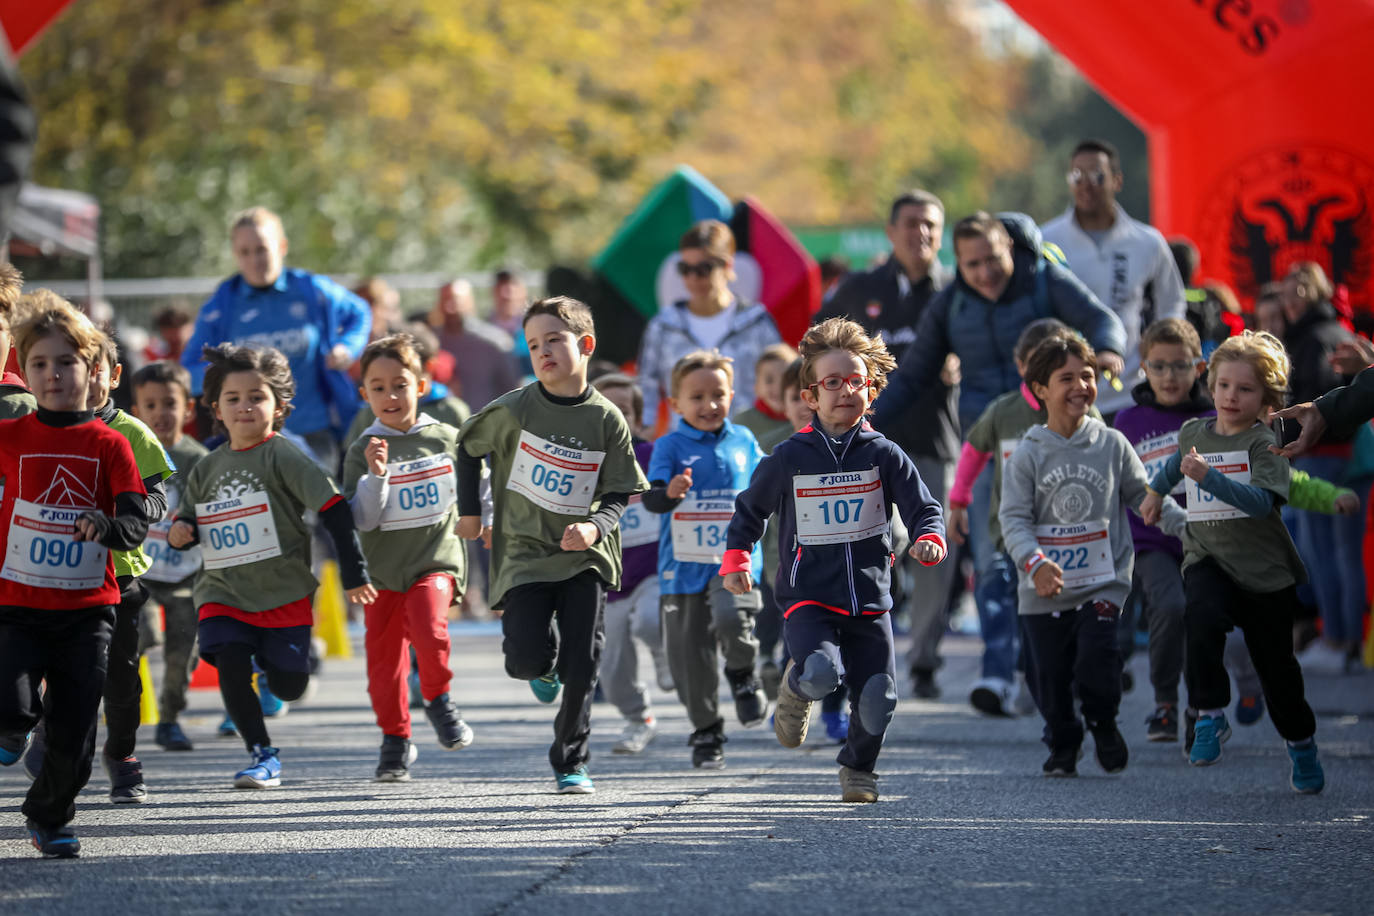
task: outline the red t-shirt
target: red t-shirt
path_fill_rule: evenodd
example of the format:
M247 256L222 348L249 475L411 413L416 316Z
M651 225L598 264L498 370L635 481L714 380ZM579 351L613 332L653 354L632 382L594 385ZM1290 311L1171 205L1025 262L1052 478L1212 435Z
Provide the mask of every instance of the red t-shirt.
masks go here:
M0 479L5 480L0 520L0 605L57 610L72 610L119 603L120 595L112 559L106 551L103 578L89 566L98 544L71 540L75 516L93 508L113 517L117 493L146 493L127 439L97 419L66 428L47 426L34 413L20 418L0 422Z

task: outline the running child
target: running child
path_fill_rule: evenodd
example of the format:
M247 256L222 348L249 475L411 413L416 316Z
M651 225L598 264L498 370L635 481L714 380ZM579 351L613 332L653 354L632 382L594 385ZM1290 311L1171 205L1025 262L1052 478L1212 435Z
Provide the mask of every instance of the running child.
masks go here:
M412 322L406 332L411 338L423 369L421 377L426 381L426 389L420 396L418 404L419 411L440 422L459 429L472 413L465 401L453 395L448 387L434 377L432 366L439 347L436 335L422 322ZM355 415L343 439L345 448L355 442L376 419L369 405L365 403Z
M788 366L798 359L797 351L785 343L776 343L765 348L755 362L755 403L737 415L732 422L750 430L762 446L764 439L787 438L794 430L786 414L783 398L784 384L783 379Z
M418 752L412 743L408 693L411 645L415 648L425 712L442 748L453 751L470 745L474 735L452 699L448 611L460 598L466 584L465 544L454 535L457 522L455 462L458 429L419 411L419 403L430 387L414 339L405 333L376 340L366 347L360 361L363 395L376 419L349 448L344 461L343 486L378 595L365 611L368 692L383 738L375 777L378 782L406 781Z
M924 565L938 564L946 554L942 508L930 494L909 456L863 421L896 364L880 338L870 338L856 322L835 317L809 329L801 341L803 398L816 420L779 445L760 464L748 488L739 495L727 535L727 553L719 571L725 587L733 594L746 594L752 585L750 550L761 535L767 518L775 513L787 559L776 578L775 593L784 612L784 637L791 658L781 680L773 727L781 745L795 748L805 740L812 704L846 685L851 705L849 732L837 759L844 802L876 802L879 796L874 768L888 726L896 709L895 662L890 616L892 551L891 514L894 501L914 538L908 553Z
M1200 337L1191 323L1180 318L1157 320L1142 332L1140 348L1146 379L1131 390L1135 405L1119 411L1112 425L1123 433L1145 465L1147 479L1152 479L1178 449L1178 430L1189 419L1215 414L1201 376L1206 370ZM1185 603L1182 572L1183 543L1133 516L1129 519L1135 551L1134 589L1148 621L1149 634L1148 653L1150 677L1156 708L1147 721L1147 740L1158 743L1178 740L1178 688L1184 665ZM1182 504L1182 486L1175 488L1175 500Z
M16 321L17 309L22 291L22 274L8 262L0 261L0 420L16 418L34 412L37 408L36 400L20 375L7 369L12 348L11 325Z
M282 769L277 748L272 745L253 683L254 662L264 671L271 693L286 700L299 699L308 687L313 595L318 585L310 567L310 533L301 516L312 507L333 541L348 599L367 605L375 599L348 505L318 465L278 432L291 410L294 384L286 357L277 349L223 345L205 348L204 402L227 435L227 441L198 462L185 481L181 504L166 540L174 550L200 545L203 564L192 589L199 616L198 634L201 657L218 668L222 699L250 754L249 765L234 775L235 787L260 789L280 785Z
M653 738L657 731L647 688L639 676L638 654L635 641L645 643L653 659L659 688L668 692L674 688L660 625L658 581L657 577L658 521L645 510L640 493L632 496L620 523L623 573L620 590L608 593L605 611L605 643L601 663L601 683L607 698L627 721L621 735L612 748L612 753L639 754ZM638 420L643 410L643 395L635 380L625 374L613 373L597 378L593 386L618 408L631 430L636 459L642 470L647 470L654 445L639 436Z
M616 407L587 384L587 367L596 342L591 310L584 304L564 296L535 301L525 312L523 326L537 381L501 396L471 418L459 433L459 534L470 540L481 535L479 488L482 456L489 459L495 513L492 534L490 595L493 608L501 608L506 672L513 678L528 680L537 700L551 705L563 694L549 754L558 793L583 794L595 791L587 769L592 697L604 640L603 619L605 591L620 587L622 566L619 522L631 496L648 488L635 458L630 431Z
M0 423L0 475L6 482L0 513L0 537L4 557L0 577L0 764L12 765L23 755L29 733L44 719L48 737L42 766L21 807L33 845L46 857L75 857L81 845L68 825L75 815L75 797L89 778L94 750L94 737L120 589L110 551L136 549L146 533L146 493L129 442L87 410L90 376L100 357L101 337L81 314L55 297L48 304L30 309L15 328L15 349L37 402L37 413Z
M177 719L185 707L191 675L196 663L197 612L192 597L193 580L203 561L198 547L180 551L169 548L167 537L180 505L186 478L209 450L183 431L193 412L189 373L178 363L166 359L143 366L132 376L133 415L151 428L178 471L165 484L168 511L164 518L151 524L144 547L152 562L142 579L153 600L162 607L165 669L159 699L159 719L155 732L155 743L167 751L191 751L193 746Z
M1224 711L1230 700L1230 681L1223 662L1227 631L1237 626L1244 635L1275 728L1286 741L1291 765L1290 786L1300 794L1320 793L1325 782L1315 739L1315 716L1306 701L1303 676L1292 649L1292 625L1298 606L1297 585L1306 580L1306 571L1279 513L1290 492L1289 462L1269 450L1277 441L1263 418L1283 406L1290 365L1281 343L1266 332L1248 332L1220 343L1209 364L1208 383L1218 413L1214 419L1190 419L1179 431L1179 450L1156 475L1141 513L1148 523L1171 503L1161 497L1186 478L1188 505L1183 567L1186 602L1185 678L1189 697L1185 750L1192 766L1218 763L1231 730Z
M1119 773L1128 763L1129 751L1116 723L1122 688L1122 655L1115 636L1121 608L1130 590L1134 551L1125 512L1145 497L1147 489L1144 466L1123 435L1088 414L1096 398L1097 361L1090 344L1069 331L1042 340L1027 359L1025 381L1047 412L1046 424L1029 429L1006 462L999 516L1008 553L1016 560L1020 578L1018 603L1027 649L1027 677L1045 724L1043 740L1051 751L1041 770L1047 776L1075 776L1084 734L1076 699L1094 740L1098 763L1106 773ZM1172 530L1182 529L1183 511L1171 502L1165 517Z
M674 429L656 441L648 475L652 487L643 499L647 510L660 514L658 568L661 613L669 662L677 692L694 730L689 738L694 768L723 768L724 721L718 710L721 655L740 724L749 728L766 720L768 702L755 669L759 649L753 626L761 605L760 591L752 586L737 593L728 592L717 572L724 557L726 532L735 508L735 498L747 485L763 454L752 432L728 420L734 381L732 360L716 351L698 350L679 358L670 375L670 398L679 419ZM750 553L754 570L761 570L762 553L754 543Z

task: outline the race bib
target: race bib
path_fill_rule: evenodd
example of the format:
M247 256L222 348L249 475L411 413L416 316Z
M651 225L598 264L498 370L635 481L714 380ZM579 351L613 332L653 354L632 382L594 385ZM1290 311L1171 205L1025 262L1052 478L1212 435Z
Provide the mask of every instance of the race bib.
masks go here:
M622 549L642 546L657 542L659 535L659 527L657 518L642 506L642 494L632 494L629 499L629 505L619 521Z
M1017 447L1022 440L1018 437L1001 440L999 444L1000 457L1003 468L1004 467Z
M1206 491L1190 478L1185 478L1187 501L1187 521L1214 521L1247 517L1244 512ZM1248 451L1235 451L1202 455L1210 467L1238 483L1250 484L1251 474Z
M66 590L86 590L104 586L109 550L93 541L75 541L74 522L89 509L49 506L16 499L10 524L7 550L0 576L8 580L35 587Z
M169 519L150 525L143 548L153 562L151 568L144 574L144 578L161 583L172 584L180 582L200 569L203 561L202 553L199 547L195 546L183 551L172 549L167 542L167 536L173 522Z
M1135 444L1134 448L1144 466L1147 482L1151 484L1168 461L1178 451L1178 430L1149 438ZM1180 481L1170 492L1174 494L1181 494L1185 492L1184 482Z
M797 475L793 477L793 492L798 542L803 545L821 545L847 543L881 535L888 530L884 492L877 467L862 471L842 472L813 475Z
M242 496L214 502L196 504L196 518L202 550L204 569L218 569L243 565L280 556L282 552L272 516L268 495L264 492L255 492Z
M441 521L456 502L456 486L453 465L449 456L440 454L414 460L388 463L388 497L382 513L379 528L388 531L430 526Z
M1116 578L1109 537L1105 523L1093 522L1070 525L1039 525L1035 527L1036 538L1046 557L1059 565L1063 572L1064 590L1072 590L1112 581Z
M522 430L506 488L520 494L542 508L558 514L584 516L589 514L605 452L578 449L557 445Z
M674 557L677 561L718 565L723 561L727 530L734 511L734 495L727 491L709 498L696 498L690 495L671 513L670 526Z

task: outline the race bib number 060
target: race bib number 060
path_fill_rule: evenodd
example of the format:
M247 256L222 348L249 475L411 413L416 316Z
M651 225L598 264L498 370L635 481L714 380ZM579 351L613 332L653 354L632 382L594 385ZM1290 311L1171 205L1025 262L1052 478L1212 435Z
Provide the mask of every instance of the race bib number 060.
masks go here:
M877 467L861 471L793 476L793 489L798 541L805 546L847 543L881 535L887 531L888 525L884 492Z
M522 430L506 488L520 494L543 509L559 514L581 516L587 515L594 500L597 481L606 452L577 449L552 443Z
M1187 502L1187 517L1190 522L1201 521L1214 521L1246 517L1245 513L1203 489L1190 478L1185 478ZM1248 451L1239 450L1227 452L1202 455L1210 467L1214 468L1228 478L1238 483L1250 484L1251 474Z
M202 550L203 564L206 569L218 569L243 565L280 556L282 552L272 515L268 495L264 492L255 492L242 496L209 503L199 503L196 507L196 518Z
M34 587L68 590L83 590L101 587L105 583L108 549L94 542L74 540L74 523L87 509L81 508L48 506L16 499L10 525L7 549L0 577Z

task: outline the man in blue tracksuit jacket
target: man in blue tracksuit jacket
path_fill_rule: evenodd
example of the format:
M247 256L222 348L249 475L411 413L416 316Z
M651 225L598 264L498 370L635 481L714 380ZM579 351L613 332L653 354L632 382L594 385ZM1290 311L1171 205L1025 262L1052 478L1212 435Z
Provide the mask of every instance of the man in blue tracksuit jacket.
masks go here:
M773 589L785 619L784 634L791 659L776 714L782 719L784 695L790 692L808 701L823 699L844 681L849 688L852 710L849 733L837 759L842 767L871 774L896 703L892 630L888 613L892 608L891 569L895 559L889 523L894 501L915 541L934 540L945 552L943 512L903 450L863 422L834 437L814 422L780 444L760 464L748 488L739 496L728 532L722 575L746 569L741 560L763 534L765 520L774 515L783 557Z

